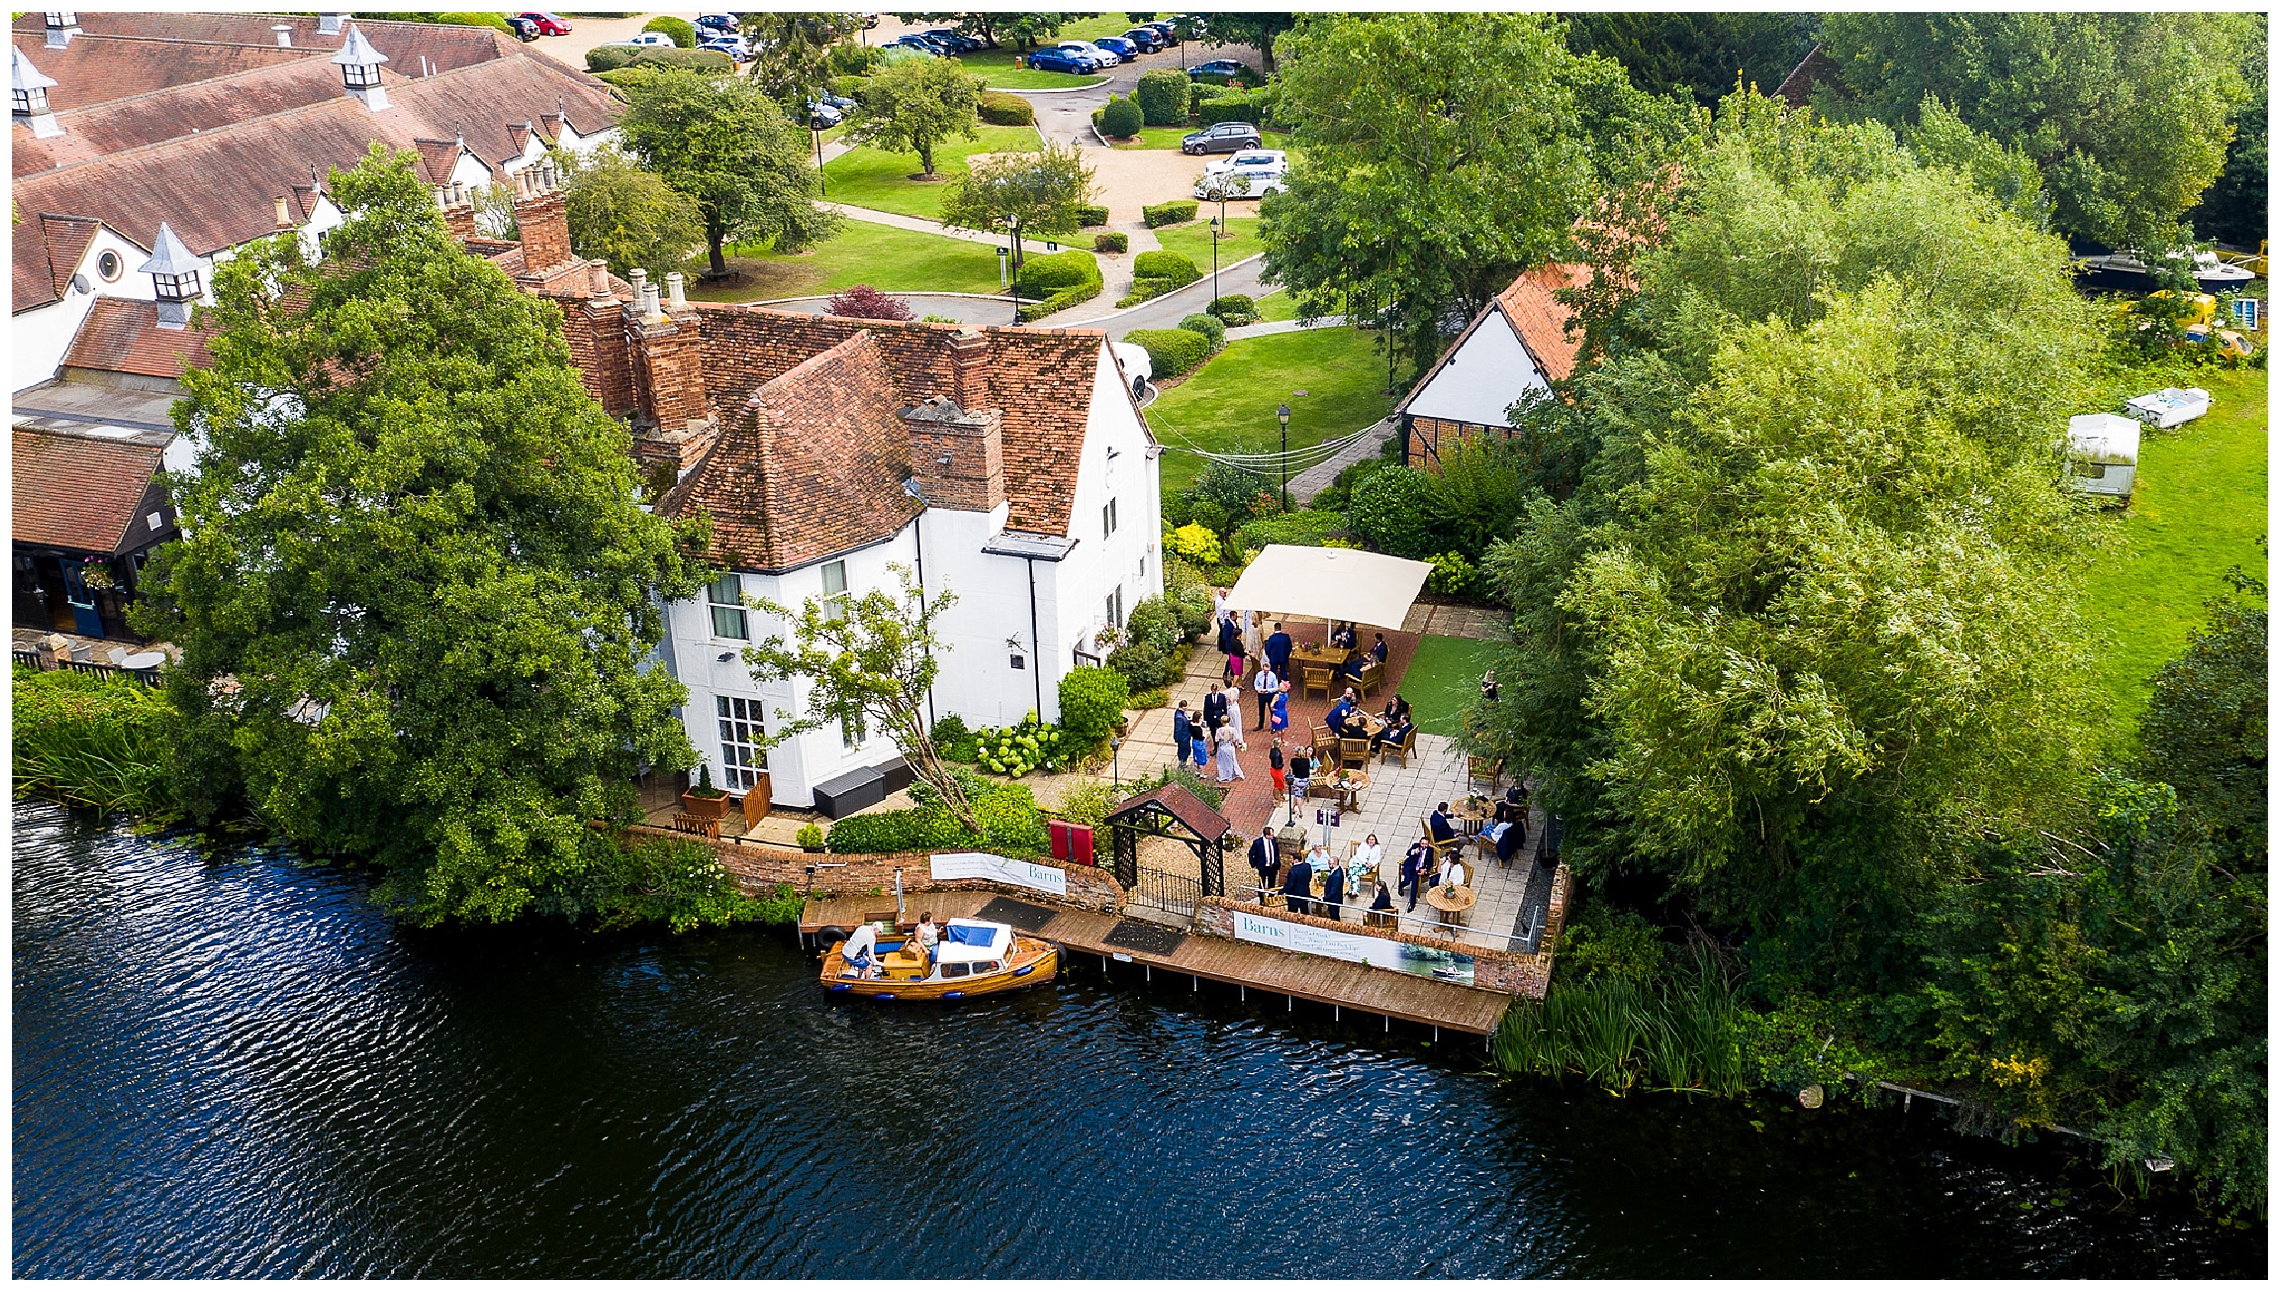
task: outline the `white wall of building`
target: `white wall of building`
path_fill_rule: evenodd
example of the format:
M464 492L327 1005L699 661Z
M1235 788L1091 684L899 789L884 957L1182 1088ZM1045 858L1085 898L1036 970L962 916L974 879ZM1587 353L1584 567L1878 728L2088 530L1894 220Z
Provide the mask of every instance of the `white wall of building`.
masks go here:
M1074 651L1105 656L1098 637L1122 626L1111 622L1110 599L1117 596L1125 616L1139 600L1162 593L1159 477L1148 434L1128 395L1124 377L1105 346L1100 355L1073 506L1071 535L1079 543L1053 570L1057 616L1046 632L1056 647L1045 682L1049 696L1060 677L1075 666ZM1112 498L1116 504L1115 530L1106 530L1102 513Z
M20 390L53 379L97 296L106 296L148 301L155 299L152 276L136 272L136 268L150 259L150 253L105 227L98 228L75 270L89 286L87 292L68 288L64 299L11 316L11 390ZM97 268L105 251L116 255L120 270L115 279L106 280ZM19 225L16 232L22 237L25 226Z

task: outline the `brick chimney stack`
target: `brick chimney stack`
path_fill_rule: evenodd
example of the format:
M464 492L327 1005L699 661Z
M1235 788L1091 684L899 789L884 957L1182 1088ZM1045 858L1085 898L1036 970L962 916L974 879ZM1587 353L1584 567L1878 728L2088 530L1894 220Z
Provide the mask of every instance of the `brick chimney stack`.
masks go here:
M951 398L937 395L902 413L910 437L913 469L923 497L929 505L954 510L990 512L1005 501L1001 411L994 409L966 410Z
M514 207L524 253L525 272L541 275L573 259L573 253L567 228L566 195L557 185L555 166L549 161L518 173Z
M438 191L442 214L450 236L461 243L481 236L477 224L472 198L472 191L465 185L454 182L439 187Z
M971 408L992 403L988 375L988 364L992 347L986 336L976 328L968 327L952 335L948 343L951 397L960 407Z

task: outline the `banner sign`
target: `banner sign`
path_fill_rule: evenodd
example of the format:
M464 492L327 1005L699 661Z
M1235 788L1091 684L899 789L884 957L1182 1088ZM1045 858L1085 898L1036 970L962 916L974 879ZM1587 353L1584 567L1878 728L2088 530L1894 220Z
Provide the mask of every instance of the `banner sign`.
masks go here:
M1295 922L1260 917L1238 910L1232 912L1235 938L1288 951L1326 957L1471 986L1474 976L1474 960L1470 956L1381 937L1338 932Z
M1067 876L1061 869L983 853L934 854L930 858L930 871L933 881L985 879L1061 896L1067 894Z

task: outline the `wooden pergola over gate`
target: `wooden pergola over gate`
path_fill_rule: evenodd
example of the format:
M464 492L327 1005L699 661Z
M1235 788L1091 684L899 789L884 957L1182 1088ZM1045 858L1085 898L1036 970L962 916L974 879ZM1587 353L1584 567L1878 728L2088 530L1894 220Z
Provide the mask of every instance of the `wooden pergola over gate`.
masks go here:
M1169 784L1126 799L1108 814L1105 824L1111 833L1112 869L1130 901L1193 916L1196 898L1224 895L1224 841L1231 823L1182 786ZM1171 839L1189 848L1197 857L1200 883L1190 891L1186 877L1150 868L1144 872L1139 860L1139 838L1144 835Z

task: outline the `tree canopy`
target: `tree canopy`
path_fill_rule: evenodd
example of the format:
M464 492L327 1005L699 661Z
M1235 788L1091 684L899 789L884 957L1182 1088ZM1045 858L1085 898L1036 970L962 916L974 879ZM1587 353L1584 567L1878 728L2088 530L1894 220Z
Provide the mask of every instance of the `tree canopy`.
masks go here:
M1017 274L1021 266L1021 239L1024 235L1070 233L1080 228L1080 207L1091 199L1094 173L1077 148L1047 142L1039 152L999 156L972 163L968 174L956 180L944 199L941 218L949 226L996 232L1003 229L1008 218L1015 222L1013 269Z
M1691 97L1706 109L1736 88L1737 78L1769 94L1810 50L1813 15L1806 13L1727 12L1649 12L1605 10L1565 13L1568 46L1579 54L1598 54L1620 62L1637 88L1653 95L1680 93Z
M2034 158L2056 203L2054 222L2062 231L2123 247L2167 245L2180 215L2195 204L2225 165L2234 112L2250 95L2240 73L2243 48L2254 36L2250 15L2234 13L1836 13L1825 16L1822 31L1826 50L1841 66L1847 95L1823 90L1815 105L1849 120L1874 119L1904 129L1928 95L1950 106L1972 127Z
M725 241L759 241L779 252L797 251L832 234L839 217L816 206L822 179L810 162L808 132L790 120L764 87L750 78L714 76L676 68L646 72L626 83L628 107L619 124L625 146L670 187L695 201L702 215L711 275L726 274Z
M683 264L706 241L704 214L696 201L612 146L581 154L560 151L557 159L568 177L564 185L566 219L574 252L586 257L605 260L621 277L638 266L658 278Z
M886 66L872 76L860 104L848 121L846 137L850 142L918 155L924 175L935 175L934 149L947 139L976 137L981 82L954 59L909 59Z
M970 12L896 13L895 17L907 23L938 23L980 39L993 48L1009 43L1021 48L1031 48L1056 35L1066 23L1091 15L1073 13L976 11Z
M214 273L212 367L186 371L176 425L199 446L195 473L174 482L184 535L153 558L138 621L183 647L168 693L183 716L176 771L195 812L209 819L245 809L313 853L374 861L388 872L376 895L415 922L508 919L526 911L572 911L595 862L586 827L639 767L685 768L693 757L674 712L684 688L644 661L662 633L660 599L690 595L698 584L683 547L701 536L643 512L627 434L586 395L561 333L560 313L451 241L408 152L390 157L376 144L370 159L327 186L348 215L312 261L290 235L254 244Z

